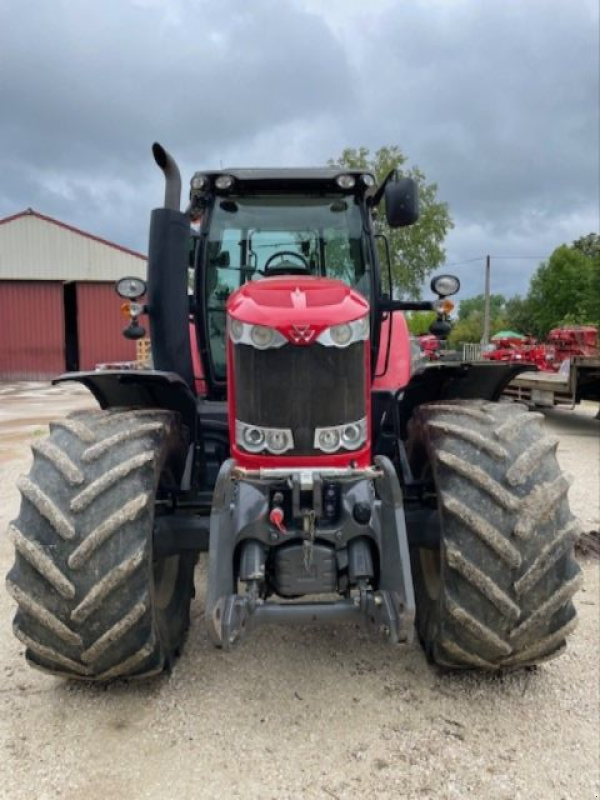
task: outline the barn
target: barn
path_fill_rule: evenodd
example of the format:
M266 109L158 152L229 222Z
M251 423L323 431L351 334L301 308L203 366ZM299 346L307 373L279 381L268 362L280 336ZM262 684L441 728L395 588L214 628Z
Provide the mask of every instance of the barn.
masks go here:
M121 333L126 322L120 311L121 300L114 291L115 280L125 276L146 277L146 256L32 210L27 210L0 220L0 380L47 380L63 372L94 369L98 363L135 360L135 342L126 340Z

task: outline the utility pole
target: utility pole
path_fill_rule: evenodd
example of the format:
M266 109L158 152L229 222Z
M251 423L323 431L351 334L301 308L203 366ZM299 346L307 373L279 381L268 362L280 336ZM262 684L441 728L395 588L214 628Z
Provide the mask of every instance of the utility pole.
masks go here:
M490 329L490 256L486 256L485 278L484 311L482 345L486 347L489 343Z

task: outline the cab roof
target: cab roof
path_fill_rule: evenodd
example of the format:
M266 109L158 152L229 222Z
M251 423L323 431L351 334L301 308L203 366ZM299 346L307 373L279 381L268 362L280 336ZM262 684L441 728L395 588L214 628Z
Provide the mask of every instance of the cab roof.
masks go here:
M288 180L297 181L305 180L310 181L318 180L325 181L330 181L343 174L349 174L357 177L364 174L373 174L368 170L347 169L341 166L332 166L330 167L299 167L283 168L279 167L255 168L249 168L231 167L218 170L208 170L201 173L209 177L217 177L221 175L230 175L240 181L284 181Z
M358 177L366 174L371 175L375 186L375 177L367 170L346 169L340 166L331 167L267 168L244 168L236 167L198 172L196 175L204 175L213 186L216 179L220 176L231 176L234 180L234 186L231 190L232 194L251 192L305 192L309 191L340 193L345 194L356 191L364 192L369 188ZM343 189L335 181L341 175L353 175L356 179L356 189Z

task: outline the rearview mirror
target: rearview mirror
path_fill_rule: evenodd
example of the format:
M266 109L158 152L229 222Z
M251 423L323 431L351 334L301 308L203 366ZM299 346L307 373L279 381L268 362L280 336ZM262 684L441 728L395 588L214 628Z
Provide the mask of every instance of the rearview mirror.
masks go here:
M393 228L405 227L414 224L419 218L419 205L418 186L412 178L405 177L389 181L385 187L385 211L388 224Z
M220 251L213 261L212 263L216 266L223 268L227 268L230 267L230 254L228 250L223 250L225 251Z

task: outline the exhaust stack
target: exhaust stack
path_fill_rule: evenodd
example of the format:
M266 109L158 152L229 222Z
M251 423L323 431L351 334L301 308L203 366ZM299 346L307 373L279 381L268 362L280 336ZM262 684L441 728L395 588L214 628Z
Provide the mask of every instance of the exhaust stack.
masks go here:
M147 294L153 364L156 370L178 374L194 392L194 380L190 340L190 306L188 296L188 267L190 232L190 216L180 211L181 187L181 175L175 160L160 144L154 143L152 149L155 161L164 173L166 182L164 206L152 210L149 241Z
M165 177L165 192L164 207L180 212L181 192L182 184L180 171L176 162L172 156L156 141L152 146L152 150L154 158L157 164L163 172Z

